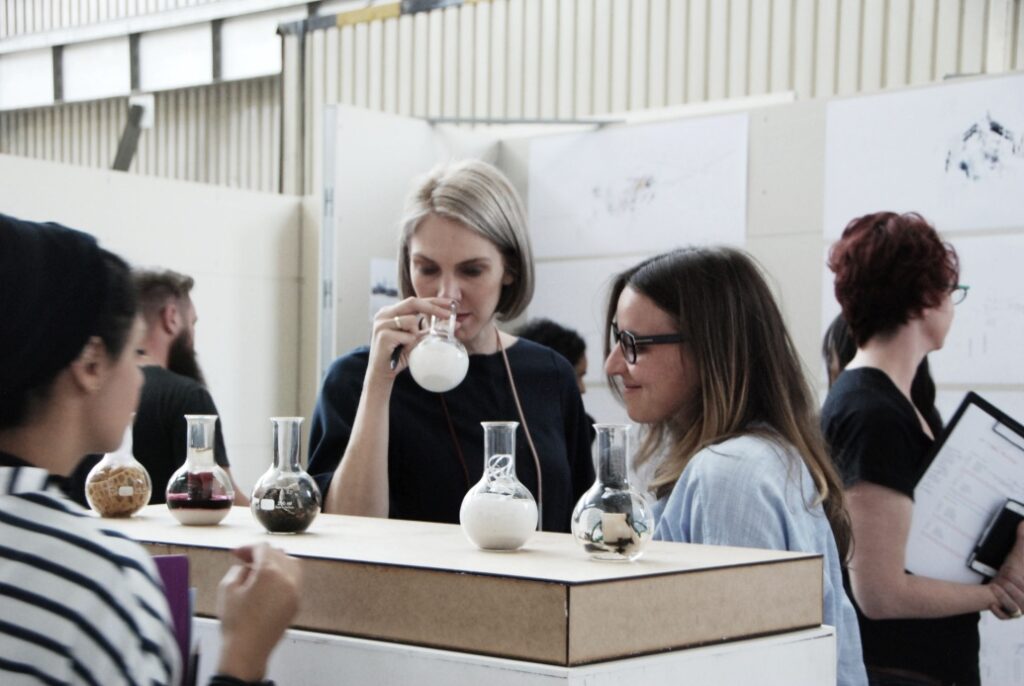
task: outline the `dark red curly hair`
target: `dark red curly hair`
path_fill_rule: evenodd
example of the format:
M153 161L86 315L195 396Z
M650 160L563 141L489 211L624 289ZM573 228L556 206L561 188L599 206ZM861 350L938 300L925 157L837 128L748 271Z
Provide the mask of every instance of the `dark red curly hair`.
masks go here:
M941 240L933 227L917 213L879 212L854 219L845 228L841 237L829 250L828 266L835 274L835 294L856 343L860 347L876 335L891 333L927 308L938 306L946 294L957 284L959 276L959 262L954 248Z

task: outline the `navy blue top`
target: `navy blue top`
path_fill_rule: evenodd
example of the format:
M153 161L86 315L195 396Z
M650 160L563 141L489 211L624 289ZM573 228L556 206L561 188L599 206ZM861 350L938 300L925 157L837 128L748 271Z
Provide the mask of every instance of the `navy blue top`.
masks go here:
M483 472L483 421L520 421L500 351L489 355L471 354L467 377L458 387L441 395L422 389L407 369L397 376L391 397L388 454L390 517L458 524L460 504L468 488L480 480ZM541 463L543 479L543 530L569 532L572 507L594 480L588 422L571 366L564 358L547 347L522 339L506 349L523 410ZM309 471L325 495L349 441L369 360L369 347L361 347L335 360L326 375L311 423L309 446ZM537 497L537 471L521 424L516 437L516 469L519 480ZM468 469L468 481L451 436L440 399L443 395Z

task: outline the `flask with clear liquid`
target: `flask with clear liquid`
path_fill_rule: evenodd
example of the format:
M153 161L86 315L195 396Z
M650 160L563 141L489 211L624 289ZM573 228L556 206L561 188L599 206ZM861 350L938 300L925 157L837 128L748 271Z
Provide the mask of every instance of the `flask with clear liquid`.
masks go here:
M652 535L653 519L647 500L628 483L627 470L629 451L629 425L595 424L598 454L597 479L591 488L578 501L572 514L571 525L572 534L592 558L603 560L636 560L642 555L643 549Z

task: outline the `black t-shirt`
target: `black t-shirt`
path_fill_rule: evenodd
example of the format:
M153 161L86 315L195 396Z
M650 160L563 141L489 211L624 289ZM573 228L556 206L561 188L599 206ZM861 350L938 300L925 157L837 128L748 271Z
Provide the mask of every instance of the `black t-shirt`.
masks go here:
M912 498L914 489L929 464L933 442L922 430L913 406L883 371L872 368L860 368L843 372L832 387L823 406L821 419L823 432L846 488L863 480L887 487ZM937 619L891 620L871 620L862 613L851 590L848 575L844 572L844 583L857 611L861 632L865 664L871 667L911 670L942 680L965 684L980 684L978 664L979 645L978 622L981 615L974 613Z
M206 415L219 413L206 387L191 379L154 365L141 368L145 377L133 429L133 455L148 470L152 483L151 505L165 503L165 492L170 476L184 463L187 449L187 423L183 416L187 414ZM84 495L84 483L89 471L101 459L103 455L89 455L84 458L68 480L65 489L70 497L88 508ZM224 468L229 466L220 418L218 418L215 431L215 461Z
M415 383L407 368L396 379L391 395L388 452L390 518L458 523L461 503L468 486L440 399L443 395L465 462L469 485L476 485L483 473L483 431L480 421L520 421L500 352L488 355L471 354L467 377L458 387L442 395L425 390ZM564 358L544 346L522 339L506 349L522 407L542 465L544 530L568 532L573 506L594 481L588 424L572 368ZM327 373L311 424L309 470L325 495L349 441L369 360L369 348L362 347L336 360ZM516 436L516 476L537 497L537 477L533 459L521 425Z

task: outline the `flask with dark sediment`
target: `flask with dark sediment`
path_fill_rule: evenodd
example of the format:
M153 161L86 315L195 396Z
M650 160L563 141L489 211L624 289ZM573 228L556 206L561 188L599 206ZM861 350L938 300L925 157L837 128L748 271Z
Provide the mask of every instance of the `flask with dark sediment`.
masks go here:
M251 509L255 517L268 532L286 534L300 533L306 530L321 510L321 493L315 481L300 466L300 428L303 417L272 417L274 444L274 464L258 480L251 497Z

